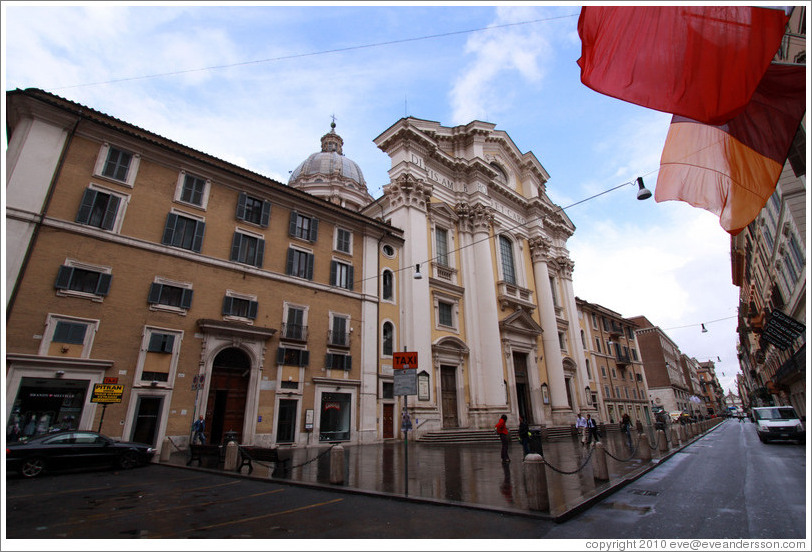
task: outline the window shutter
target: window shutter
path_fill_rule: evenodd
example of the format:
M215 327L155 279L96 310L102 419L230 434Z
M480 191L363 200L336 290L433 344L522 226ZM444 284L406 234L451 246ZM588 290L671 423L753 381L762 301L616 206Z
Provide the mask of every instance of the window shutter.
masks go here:
M309 241L313 242L317 241L318 229L319 220L315 218L311 218Z
M276 360L277 364L282 364L284 363L285 353L285 348L281 347L279 347L277 351L277 358Z
M261 220L260 225L263 227L268 227L269 223L271 208L271 203L268 201L263 201Z
M181 308L188 310L191 306L192 299L193 295L193 289L184 289L182 293L181 302Z
M249 301L248 317L252 319L256 319L257 315L258 307L258 302L256 301Z
M348 267L348 284L347 288L350 290L353 290L354 284L354 268L351 264Z
M233 298L228 296L225 296L223 301L223 305L222 314L225 315L230 315L232 312Z
M338 285L337 282L337 262L334 260L331 261L330 276L330 285Z
M305 367L309 365L309 351L307 350L302 350L300 353L300 361L299 366Z
M162 239L162 244L167 245L172 245L175 229L177 222L177 215L173 213L169 213L167 217L164 233Z
M236 215L237 220L245 220L245 210L247 195L245 192L240 192L237 206Z
M230 260L233 261L240 262L239 254L240 250L241 242L243 237L241 233L235 231L232 241Z
M344 370L349 372L352 368L352 359L351 355L346 355L344 358Z
M314 263L314 255L308 253L306 257L307 261L307 269L306 278L311 280L313 279Z
M163 334L151 333L148 345L148 352L157 352L162 351L162 340Z
M296 211L291 211L290 215L289 232L289 236L296 236L296 226L298 215Z
M96 293L98 295L105 296L109 293L109 289L111 284L112 276L111 274L103 273L99 273L99 279L97 284Z
M202 242L205 230L205 222L199 221L196 223L195 234L192 249L193 251L198 253L201 252L202 246Z
M155 304L159 303L162 289L162 284L156 283L151 283L148 298L148 303Z
M91 212L98 191L88 188L84 192L79 211L76 218L76 222L86 224L89 222Z
M60 266L55 284L56 289L68 289L69 287L73 272L73 267L67 266Z
M294 250L291 248L289 248L288 251L286 269L286 274L292 276L293 272Z
M120 202L120 198L114 195L110 194L106 211L102 223L101 227L106 230L112 230L115 222L119 204Z
M325 367L326 369L330 369L332 368L333 358L333 354L331 353L326 353L325 360Z
M264 259L264 255L265 241L262 239L257 239L257 247L255 265L260 268L262 267Z

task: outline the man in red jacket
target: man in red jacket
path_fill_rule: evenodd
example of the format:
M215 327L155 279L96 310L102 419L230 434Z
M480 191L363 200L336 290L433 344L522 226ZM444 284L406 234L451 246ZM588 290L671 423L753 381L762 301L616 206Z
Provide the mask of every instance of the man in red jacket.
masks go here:
M502 415L495 427L501 441L501 458L503 462L510 462L510 459L508 455L509 433L506 423L507 419L507 415Z

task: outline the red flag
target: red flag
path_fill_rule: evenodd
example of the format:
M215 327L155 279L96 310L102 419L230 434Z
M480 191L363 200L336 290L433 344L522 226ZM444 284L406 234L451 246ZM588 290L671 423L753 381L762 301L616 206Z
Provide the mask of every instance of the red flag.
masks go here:
M646 107L686 117L709 124L722 124L743 111L779 47L784 33L787 16L783 11L769 8L730 6L607 7L599 6L582 7L577 29L582 41L582 57L578 60L583 84L603 94Z
M785 162L788 151L805 111L805 67L772 64L743 113L722 126L707 125L677 116L673 117L663 150L655 194L655 201L680 200L720 215L720 225L732 235L736 235L755 219L773 192Z

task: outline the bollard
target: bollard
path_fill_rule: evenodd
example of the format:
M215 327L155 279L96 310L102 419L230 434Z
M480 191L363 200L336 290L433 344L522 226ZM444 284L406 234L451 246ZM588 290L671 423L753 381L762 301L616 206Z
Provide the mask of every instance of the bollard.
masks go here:
M672 438L672 443L674 447L676 447L680 445L679 429L677 426L672 426L671 430Z
M340 444L333 447L330 452L330 484L344 485L344 480L345 465L344 448Z
M667 452L669 449L668 440L667 442L665 431L663 430L658 430L657 435L658 433L658 440L659 448L660 452Z
M648 435L644 432L639 434L638 451L638 455L641 460L646 461L650 461L652 457L649 442Z
M171 440L167 437L163 440L160 455L160 463L164 463L169 461L171 453Z
M680 438L681 443L686 443L687 441L687 437L686 426L687 425L683 424L679 426L679 430Z
M605 448L601 442L596 442L592 458L594 480L601 480L605 481L609 479Z
M238 452L238 444L234 441L230 441L226 446L226 450L224 464L224 471L236 471Z
M531 453L524 457L524 466L525 484L529 509L540 511L549 511L549 496L546 478L546 470L544 461L540 454Z
M690 428L691 436L694 437L697 435L697 430L696 423L692 422L690 425Z

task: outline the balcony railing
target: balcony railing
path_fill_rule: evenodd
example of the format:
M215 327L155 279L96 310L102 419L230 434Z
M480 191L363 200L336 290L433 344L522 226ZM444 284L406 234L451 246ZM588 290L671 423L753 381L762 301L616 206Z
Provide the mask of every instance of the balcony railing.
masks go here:
M537 307L533 301L533 292L529 289L523 288L513 284L508 283L504 281L498 281L498 299L503 310L506 306L511 306L515 308L522 307L532 312Z
M345 331L338 331L328 330L328 343L330 346L341 347L349 347L349 333Z
M285 340L303 342L307 341L307 325L283 323L282 325L280 338Z
M615 359L618 366L623 367L627 366L631 363L631 359L629 354L625 354L619 353L621 354L616 354Z

